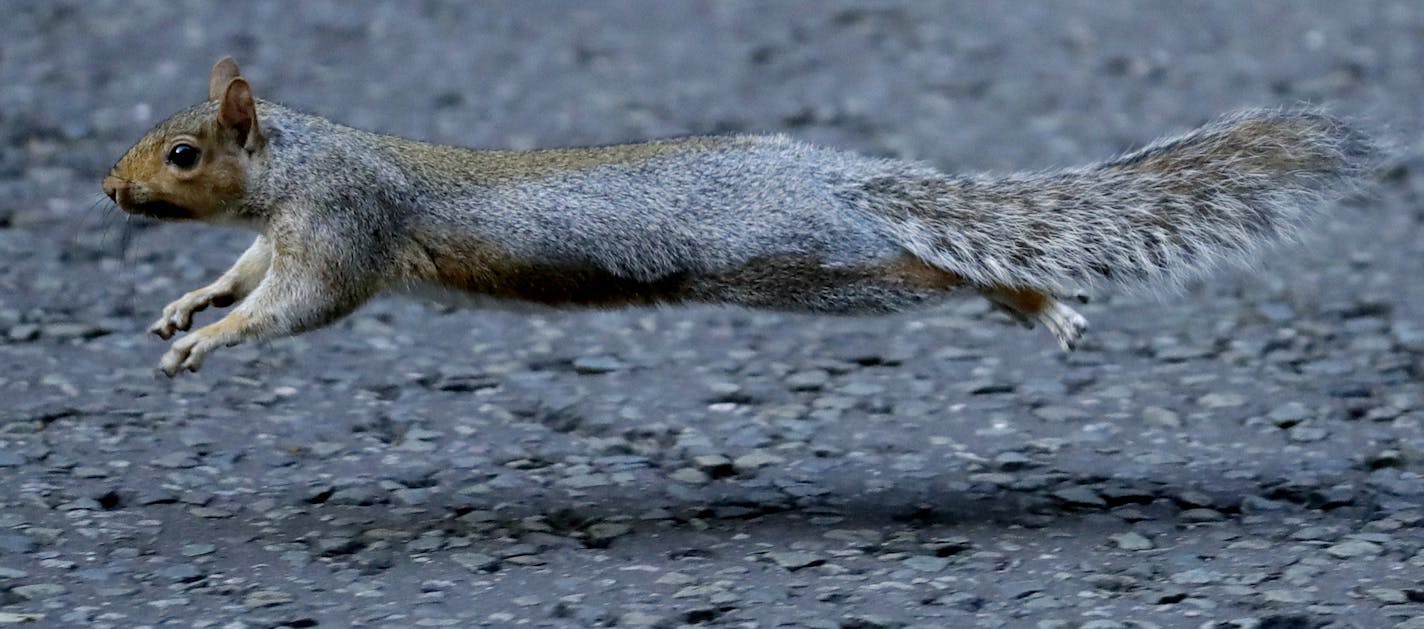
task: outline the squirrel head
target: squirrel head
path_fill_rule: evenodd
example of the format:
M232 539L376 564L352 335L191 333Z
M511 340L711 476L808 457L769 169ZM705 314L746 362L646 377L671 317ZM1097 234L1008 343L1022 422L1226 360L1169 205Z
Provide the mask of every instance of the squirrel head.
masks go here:
M175 114L158 125L128 150L103 180L104 193L126 212L166 220L222 220L240 209L246 193L249 169L254 161L265 156L266 143L258 122L256 104L250 85L240 76L237 64L228 56L213 65L210 77L208 101Z

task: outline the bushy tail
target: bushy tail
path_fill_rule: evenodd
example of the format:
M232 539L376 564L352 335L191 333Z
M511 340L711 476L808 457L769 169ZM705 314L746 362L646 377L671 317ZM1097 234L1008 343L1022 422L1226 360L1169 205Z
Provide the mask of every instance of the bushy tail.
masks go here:
M1301 222L1332 199L1359 185L1381 154L1372 139L1338 119L1308 110L1252 110L1229 115L1182 136L1164 139L1115 159L1085 168L996 178L981 177L883 176L861 185L862 201L884 219L892 236L918 258L958 273L973 284L1030 287L1064 292L1103 283L1157 287L1170 286L1223 262L1244 260L1264 245L1290 237Z

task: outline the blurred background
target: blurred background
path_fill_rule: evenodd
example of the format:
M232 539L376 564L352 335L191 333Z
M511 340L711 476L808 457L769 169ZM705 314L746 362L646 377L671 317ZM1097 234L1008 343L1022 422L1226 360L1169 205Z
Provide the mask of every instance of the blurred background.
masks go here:
M1062 2L225 2L0 0L0 619L72 626L203 622L223 626L453 625L663 626L691 623L843 627L1068 626L1128 618L1170 627L1241 618L1244 627L1421 626L1424 418L1424 237L1424 4L1410 1ZM977 301L901 318L829 319L710 309L528 315L460 311L382 299L329 331L218 353L199 376L161 381L151 371L164 346L141 333L166 302L219 274L252 238L243 232L125 218L99 194L105 170L154 123L204 97L210 64L232 54L259 96L366 129L461 146L516 148L601 144L683 134L776 133L866 153L923 160L949 171L1046 169L1100 159L1239 107L1317 104L1364 121L1397 148L1377 188L1340 204L1300 243L1170 297L1104 295L1083 310L1094 326L1083 349L1062 357L1046 332L1017 330Z

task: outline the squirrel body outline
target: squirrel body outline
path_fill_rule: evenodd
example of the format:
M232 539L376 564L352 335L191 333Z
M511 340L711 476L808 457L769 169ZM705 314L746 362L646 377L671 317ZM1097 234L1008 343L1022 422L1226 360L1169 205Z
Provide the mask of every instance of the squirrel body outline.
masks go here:
M225 57L212 66L208 99L161 122L125 154L103 180L104 192L124 211L165 220L196 220L254 228L259 235L228 272L168 305L150 330L164 340L190 328L195 311L234 305L225 318L176 339L159 364L162 372L196 371L212 350L247 340L296 335L342 318L382 291L438 288L480 297L582 307L702 303L828 314L885 314L933 305L968 287L1027 324L1042 323L1070 350L1086 329L1086 320L1058 299L1098 284L1170 286L1225 261L1245 259L1266 244L1292 236L1297 225L1331 198L1358 184L1378 150L1368 137L1339 120L1312 110L1253 110L1226 116L1193 131L1091 166L1040 173L952 176L917 162L864 156L770 135L695 137L599 147L526 151L478 150L424 143L355 129L255 98L233 59Z

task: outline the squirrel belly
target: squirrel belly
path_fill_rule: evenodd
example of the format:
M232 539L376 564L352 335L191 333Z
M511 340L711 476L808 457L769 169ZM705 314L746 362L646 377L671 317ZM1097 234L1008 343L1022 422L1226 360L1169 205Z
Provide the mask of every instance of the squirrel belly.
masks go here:
M934 305L959 289L971 289L1026 323L1042 323L1070 350L1087 322L1058 298L1098 285L1168 289L1223 262L1244 260L1274 242L1288 239L1331 200L1361 185L1381 154L1373 141L1344 122L1312 110L1253 110L1226 116L1195 130L1098 164L1049 172L992 176L952 176L920 163L863 156L773 136L704 137L604 147L513 152L439 146L362 131L256 99L234 62L226 57L212 67L208 101L179 112L153 129L123 156L102 183L106 193L122 210L166 220L194 220L254 227L260 236L220 278L170 303L150 330L165 340L188 329L197 310L236 304L224 319L176 339L159 366L168 375L199 368L206 354L241 341L294 335L339 320L382 291L437 287L488 301L603 308L671 303L707 303L825 314L876 314Z
M781 256L753 259L737 269L703 274L681 272L647 281L624 278L592 266L501 264L470 266L466 262L444 263L431 256L435 265L457 270L433 272L435 279L397 284L396 289L409 295L452 305L526 312L558 308L615 308L686 304L725 304L758 309L831 315L857 315L899 312L933 305L946 299L963 284L959 276L927 264L913 256L906 255L875 265L856 267L832 267L812 258Z

